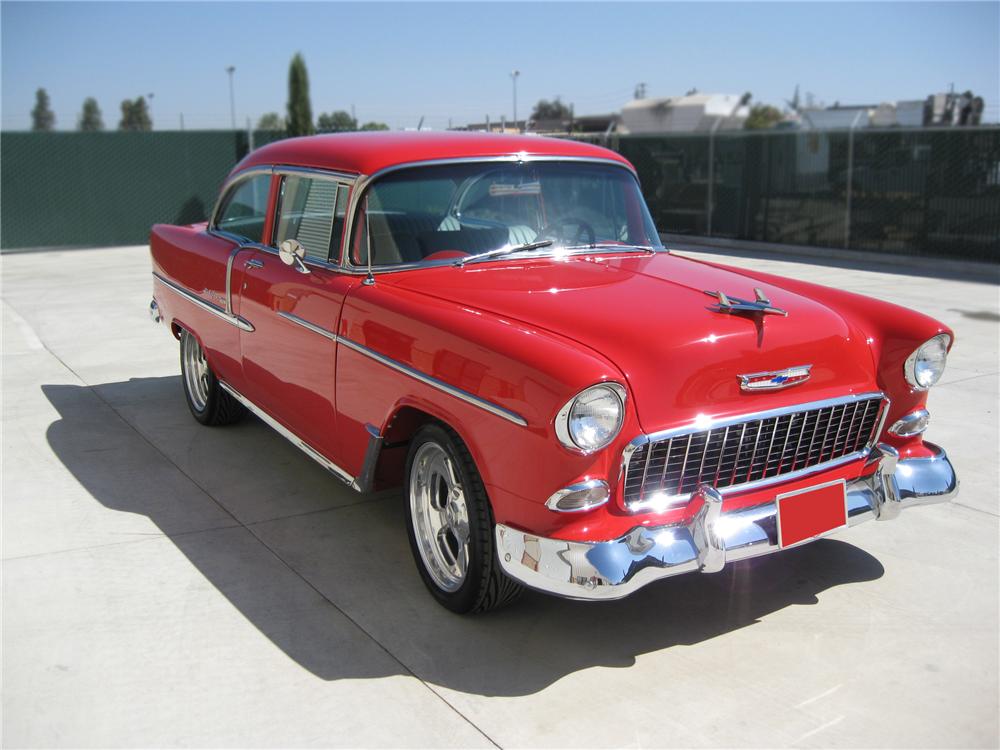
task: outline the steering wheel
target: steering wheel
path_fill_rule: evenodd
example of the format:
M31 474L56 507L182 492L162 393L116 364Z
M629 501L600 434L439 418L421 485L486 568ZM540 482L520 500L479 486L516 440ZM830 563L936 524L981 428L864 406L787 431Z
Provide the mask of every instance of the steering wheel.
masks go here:
M584 244L592 245L596 243L596 234L590 223L576 216L567 216L551 222L540 229L537 235L537 239L559 239L565 241L569 238L560 231L569 225L577 225L577 231L569 243L573 245ZM583 242L584 236L586 236L586 242Z

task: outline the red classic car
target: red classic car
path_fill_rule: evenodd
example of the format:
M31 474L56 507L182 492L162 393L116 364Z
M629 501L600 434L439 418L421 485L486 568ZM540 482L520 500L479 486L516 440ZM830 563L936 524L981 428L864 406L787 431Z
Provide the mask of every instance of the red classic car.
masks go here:
M643 200L635 169L616 152L570 140L467 134L394 133L321 136L280 141L252 152L230 173L208 223L185 226L156 225L152 230L153 314L179 339L183 387L191 413L203 425L227 425L249 410L359 493L401 484L405 488L408 533L417 567L430 593L452 611L482 611L507 602L524 586L579 599L617 599L661 577L692 571L715 572L730 562L798 545L870 519L891 519L904 507L948 499L958 485L945 451L921 438L928 423L925 396L942 375L954 333L932 318L851 292L677 256L664 248Z

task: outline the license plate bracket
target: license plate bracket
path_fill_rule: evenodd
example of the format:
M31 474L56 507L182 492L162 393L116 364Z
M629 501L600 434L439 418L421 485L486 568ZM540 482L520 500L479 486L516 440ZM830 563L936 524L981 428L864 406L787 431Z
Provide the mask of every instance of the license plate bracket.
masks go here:
M776 497L778 542L780 548L794 546L831 533L847 526L846 482L842 479L781 494Z

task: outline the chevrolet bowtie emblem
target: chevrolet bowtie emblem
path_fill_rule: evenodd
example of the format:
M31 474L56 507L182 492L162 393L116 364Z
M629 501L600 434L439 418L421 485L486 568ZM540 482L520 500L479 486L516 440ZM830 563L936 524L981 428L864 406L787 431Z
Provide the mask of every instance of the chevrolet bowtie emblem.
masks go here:
M749 392L775 390L784 388L802 383L809 379L812 365L804 365L781 370L737 375L740 381L741 390Z
M773 306L760 287L754 289L756 299L752 302L735 297L731 297L721 291L711 291L705 290L705 294L712 296L718 300L718 304L712 309L717 312L728 313L748 313L773 314L787 316L787 311Z

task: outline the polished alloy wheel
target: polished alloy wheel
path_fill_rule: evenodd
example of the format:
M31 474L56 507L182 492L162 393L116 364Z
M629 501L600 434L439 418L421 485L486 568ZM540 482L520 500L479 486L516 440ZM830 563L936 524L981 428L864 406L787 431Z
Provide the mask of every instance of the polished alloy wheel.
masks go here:
M436 584L443 590L449 592L456 591L465 580L469 564L470 523L465 495L460 478L450 457L443 447L435 442L427 442L419 447L414 457L410 475L409 498L415 540L427 571Z
M204 411L207 405L209 396L209 368L202 349L196 338L189 334L182 337L182 352L183 374L188 393L193 407L198 412Z

